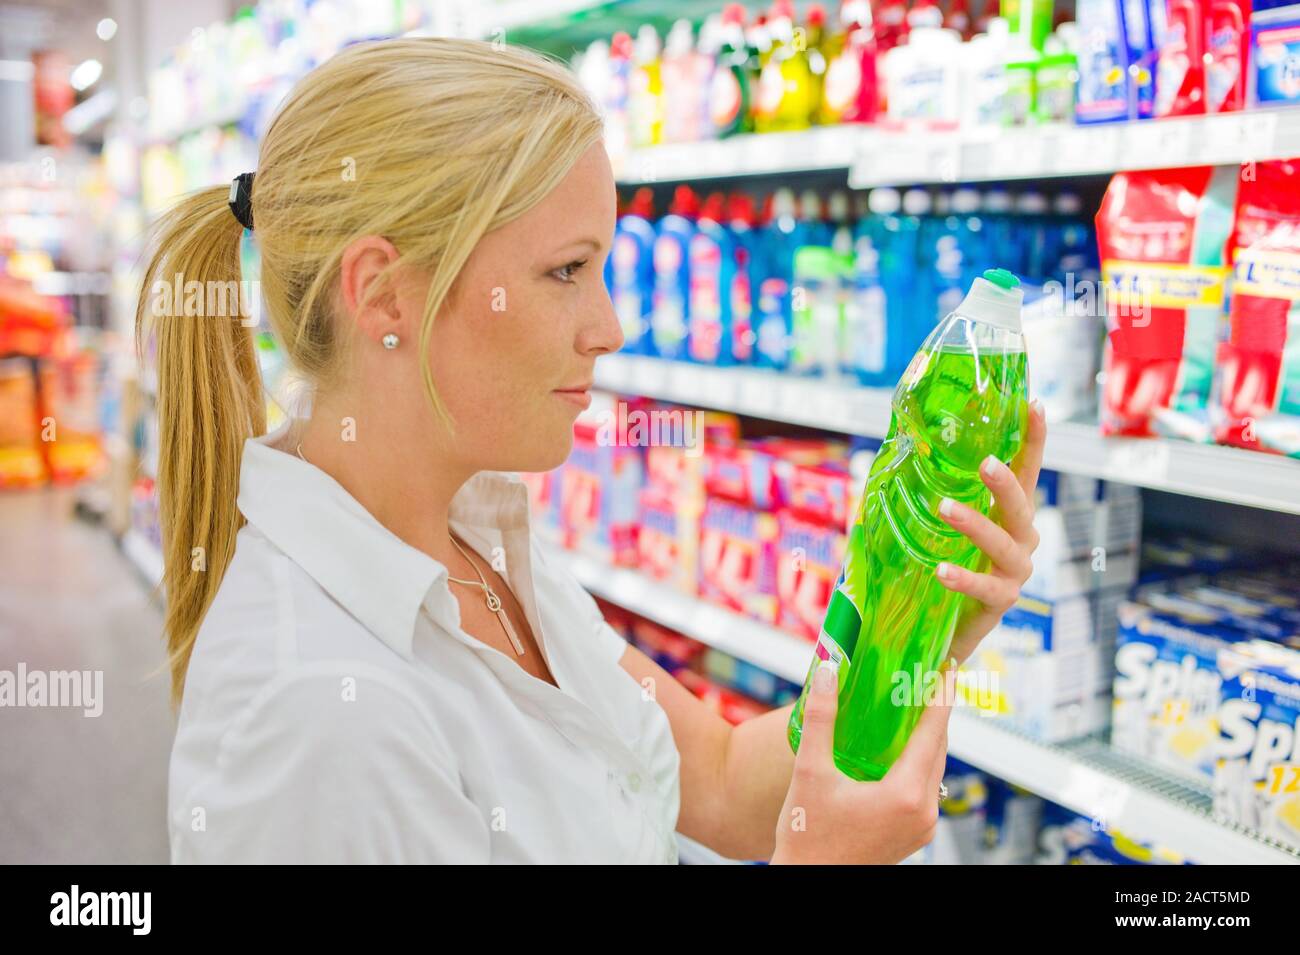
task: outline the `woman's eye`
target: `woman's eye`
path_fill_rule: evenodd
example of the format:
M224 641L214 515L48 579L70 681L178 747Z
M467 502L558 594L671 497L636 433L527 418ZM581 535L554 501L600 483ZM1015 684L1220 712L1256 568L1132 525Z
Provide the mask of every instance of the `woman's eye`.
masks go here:
M553 271L552 275L565 282L572 282L577 271L587 264L587 260L575 260Z

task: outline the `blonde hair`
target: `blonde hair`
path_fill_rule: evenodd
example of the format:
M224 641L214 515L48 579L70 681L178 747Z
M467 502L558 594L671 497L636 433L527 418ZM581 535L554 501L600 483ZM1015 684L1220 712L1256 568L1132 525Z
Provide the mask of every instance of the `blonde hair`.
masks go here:
M402 264L426 269L432 274L419 337L425 389L434 409L446 419L427 360L434 316L481 236L528 211L550 191L603 132L600 114L566 66L523 49L464 39L408 38L350 46L303 78L280 108L264 138L251 194L254 233L261 256L261 293L271 327L294 369L323 387L342 369L343 351L333 308L341 256L349 242L366 235L383 235L396 246ZM174 705L179 705L196 634L231 559L242 518L235 504L243 443L266 431L265 402L252 333L238 314L227 318L183 316L178 301L160 318L150 304L154 284L173 281L230 284L239 280L241 227L228 207L229 185L191 193L160 219L155 231L136 314L138 342L154 327L157 347L159 446L157 482L164 552L165 624Z

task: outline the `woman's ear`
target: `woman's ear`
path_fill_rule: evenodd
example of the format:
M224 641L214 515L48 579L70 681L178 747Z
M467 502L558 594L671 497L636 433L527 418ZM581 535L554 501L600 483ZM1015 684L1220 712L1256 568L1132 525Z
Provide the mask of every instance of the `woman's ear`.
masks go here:
M340 293L345 312L365 338L378 344L389 334L401 335L405 330L402 313L394 290L395 272L391 267L399 260L399 253L391 241L379 236L365 236L354 241L347 246L340 261Z

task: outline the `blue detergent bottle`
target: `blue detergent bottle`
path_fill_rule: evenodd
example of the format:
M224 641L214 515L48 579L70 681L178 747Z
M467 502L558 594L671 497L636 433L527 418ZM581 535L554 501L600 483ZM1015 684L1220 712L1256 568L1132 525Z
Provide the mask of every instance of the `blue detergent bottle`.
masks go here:
M696 230L695 220L698 209L698 200L693 190L686 186L677 186L669 212L658 224L653 249L653 268L654 278L650 342L653 354L669 360L684 360L687 356L689 324L689 244Z
M653 195L649 187L642 187L636 192L616 226L611 253L606 261L606 282L625 340L623 351L630 354L645 354L651 351L648 339L652 309L654 278L653 253L655 230L653 223Z
M729 229L722 223L725 216L725 197L716 191L708 196L701 210L695 232L689 243L689 271L690 275L688 355L691 361L709 365L730 365L734 362L731 345L733 331L732 292L736 262L735 244Z
M793 322L791 295L794 277L794 255L803 242L804 226L796 217L794 194L789 188L780 188L770 197L768 213L760 235L761 269L755 313L756 352L755 361L756 366L784 370L788 367Z
M852 264L850 292L846 307L844 330L840 351L843 370L865 386L881 386L886 372L887 306L882 272L883 266L882 243L886 234L881 216L872 214L868 204L867 213L860 217L853 231ZM871 195L893 191L877 189Z
M733 244L735 262L730 293L732 318L729 344L732 364L749 365L754 363L756 337L754 323L756 277L759 271L759 237L756 230L757 216L752 198L744 193L737 192L728 197L726 217Z

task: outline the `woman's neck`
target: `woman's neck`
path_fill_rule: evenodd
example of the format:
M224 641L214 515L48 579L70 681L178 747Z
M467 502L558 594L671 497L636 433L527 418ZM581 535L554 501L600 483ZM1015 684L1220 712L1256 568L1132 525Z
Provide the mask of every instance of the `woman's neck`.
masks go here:
M306 460L332 477L385 527L404 542L447 566L455 562L455 550L450 538L449 517L452 498L474 472L449 465L453 457L441 451L433 440L413 439L409 421L393 420L402 416L380 413L354 417L342 415L327 405L319 405L296 431L295 446L286 450L295 454L298 441Z

